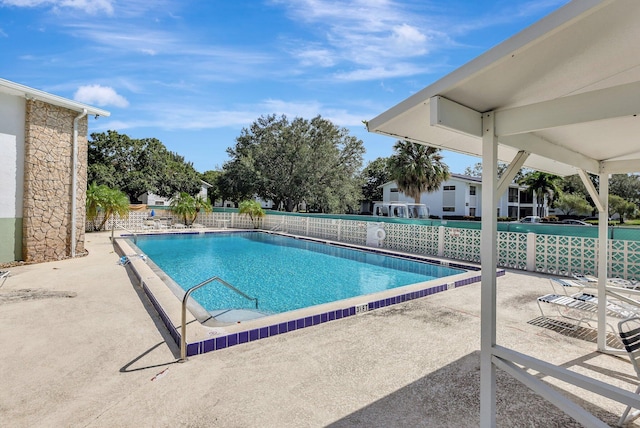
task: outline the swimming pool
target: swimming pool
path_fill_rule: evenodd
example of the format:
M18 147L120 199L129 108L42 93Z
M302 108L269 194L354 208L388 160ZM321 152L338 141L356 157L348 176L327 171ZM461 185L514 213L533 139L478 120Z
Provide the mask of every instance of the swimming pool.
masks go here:
M250 231L259 242L264 236L287 235L292 245L308 247L304 251L322 254L334 251L335 247L355 249L358 256L372 260L377 264L389 263L396 265L402 258L426 263L417 263L424 268L429 264L438 267L459 269L462 273L385 289L381 291L360 287L360 292L357 296L273 314L269 313L256 314L254 310L242 309L237 311L215 310L208 311L193 300L189 299L186 323L186 356L192 356L262 339L353 316L481 281L479 266L435 259L415 254L401 253L391 250L306 237L294 236L278 232L270 233ZM125 267L131 270L136 283L143 289L176 344L181 344L182 306L181 302L185 293L183 288L155 263L150 253L150 257L130 257ZM193 244L179 252L171 244L173 239L189 236L192 244L208 237L224 237L229 231L211 231L137 234L132 237L125 235L115 241L120 255L140 255L142 251L134 242L145 248L144 240L163 242L161 252L171 261L179 259L181 263L188 263L184 254L198 254ZM197 269L185 268L189 287L202 278L194 275ZM361 275L367 279L364 284L370 284L373 279L383 276ZM241 246L233 261L246 256ZM215 265L214 261L204 262L202 257L197 256L198 264ZM225 319L225 314L240 315L241 320ZM324 267L323 271L327 276L336 273L335 269ZM496 275L501 276L505 274L504 270L497 268ZM251 277L251 272L244 270L244 276ZM243 234L241 230L231 234ZM268 257L270 263L274 257ZM227 253L234 253L228 248Z
M213 282L193 293L193 298L215 317L224 314L226 321L236 321L263 315L275 314L373 293L462 273L461 269L410 260L306 240L256 232L236 232L231 233L143 236L138 238L137 245L153 262L185 291L199 283L216 276L231 284L243 294L236 292L217 282ZM254 310L256 303L245 296L258 299L258 311Z

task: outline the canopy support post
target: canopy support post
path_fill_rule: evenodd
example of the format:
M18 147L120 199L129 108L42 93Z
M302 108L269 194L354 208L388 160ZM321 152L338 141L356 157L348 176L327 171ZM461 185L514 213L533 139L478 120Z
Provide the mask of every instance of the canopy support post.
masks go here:
M598 233L598 254L597 262L598 290L598 328L597 347L599 351L605 351L607 347L606 340L607 331L606 326L606 306L607 302L606 295L606 282L608 274L608 204L609 182L609 174L604 172L601 164L599 176L599 193L598 197L599 201L598 206L599 210Z
M493 360L493 351L496 344L496 277L497 255L496 244L497 232L497 216L496 212L497 202L497 140L494 129L495 122L493 112L483 113L482 162L482 204L484 208L482 212L481 235L481 353L480 370L480 426L484 428L495 427L496 423L496 370Z

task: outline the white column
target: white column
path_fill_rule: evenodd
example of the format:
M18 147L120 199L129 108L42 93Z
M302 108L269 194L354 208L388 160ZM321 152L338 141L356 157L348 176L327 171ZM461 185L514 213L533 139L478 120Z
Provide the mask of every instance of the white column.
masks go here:
M439 258L444 256L445 238L445 227L441 225L441 226L438 227L438 254Z
M532 232L527 232L527 236L526 255L527 253L526 261L526 265L527 271L535 272L536 245L536 234Z
M607 328L606 319L606 293L605 291L608 266L608 201L609 175L600 171L599 178L599 201L602 208L599 212L598 239L598 257L597 261L598 279L598 315L598 329L597 346L598 350L603 351L607 348L606 341Z
M496 247L497 229L496 205L497 201L496 193L497 181L497 140L494 129L494 116L493 112L483 114L482 169L482 206L487 208L482 211L481 242L481 340L480 389L480 426L485 428L496 427L496 380L495 367L492 362L493 350L496 343L496 277L497 255Z

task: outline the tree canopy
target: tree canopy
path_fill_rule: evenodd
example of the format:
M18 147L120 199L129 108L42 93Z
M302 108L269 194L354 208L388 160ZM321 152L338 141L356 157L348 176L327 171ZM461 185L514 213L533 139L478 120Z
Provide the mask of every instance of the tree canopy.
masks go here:
M371 202L376 201L382 201L383 197L383 190L379 187L391 180L391 175L388 166L388 158L379 157L373 161L369 162L362 171L361 175L363 183L362 188L363 200Z
M88 153L88 182L119 189L127 195L132 203L137 202L139 196L146 192L151 192L164 197L172 197L177 193L184 192L195 195L200 189L200 177L191 163L186 162L182 156L170 151L158 140L154 138L132 139L126 135L111 130L105 133L93 133L89 142Z
M482 162L478 162L471 166L467 166L462 174L475 177L482 177ZM499 161L497 165L497 174L499 178L502 174L507 170L509 164ZM522 178L524 171L521 168L513 179L517 181Z
M389 159L388 164L391 176L398 184L398 189L410 197L414 198L416 203L420 203L420 197L423 192L433 192L439 189L440 185L450 177L449 168L443 161L439 148L399 140L394 145L394 153Z
M613 174L610 179L609 186L609 192L610 194L619 196L630 202L637 204L640 203L640 176L633 174Z
M582 194L572 193L564 193L555 201L555 207L562 211L566 215L571 215L590 214L592 210L592 206L590 205Z
M207 196L211 204L211 205L215 205L216 200L221 199L221 192L219 184L219 181L223 173L221 170L208 170L201 174L200 176L203 181L211 185L211 186L207 191Z
M609 210L609 214L619 214L619 223L622 224L624 223L624 217L633 215L636 211L637 207L634 203L630 202L619 196L610 194L608 198Z
M260 116L249 128L244 128L236 139L236 145L227 150L231 160L224 164L220 188L224 197L237 202L257 195L266 200L272 200L277 208L282 203L286 211L292 211L304 201L308 207L321 212L344 212L356 207L361 196L360 182L357 173L361 166L364 149L362 141L350 135L347 129L338 127L320 116L310 119L296 118L291 121L285 116Z

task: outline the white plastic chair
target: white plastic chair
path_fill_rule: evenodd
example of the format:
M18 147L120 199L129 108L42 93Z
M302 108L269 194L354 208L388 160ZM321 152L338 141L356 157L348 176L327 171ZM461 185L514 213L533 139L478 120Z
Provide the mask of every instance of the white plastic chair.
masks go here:
M618 324L619 335L637 375L640 381L640 369L639 365L640 361L640 317L634 317L620 321ZM632 409L632 406L628 406L617 424L621 426L637 418L640 414L640 410L636 409L633 413L629 414ZM635 391L636 394L640 393L640 383Z

